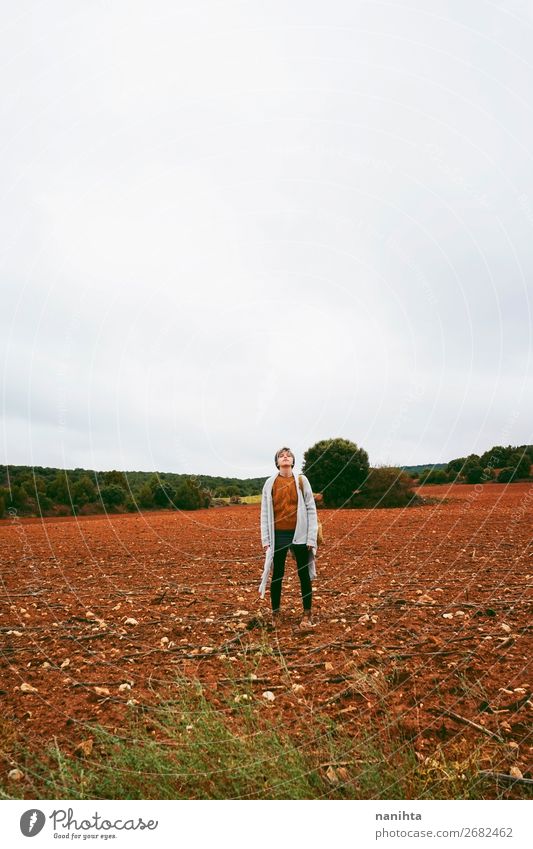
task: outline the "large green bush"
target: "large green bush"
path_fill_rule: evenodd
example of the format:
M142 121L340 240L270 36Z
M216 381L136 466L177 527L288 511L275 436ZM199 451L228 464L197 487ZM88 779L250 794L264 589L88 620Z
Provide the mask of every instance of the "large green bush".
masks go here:
M336 438L319 441L305 452L302 470L308 479L314 492L322 493L324 507L340 507L347 506L355 490L359 489L367 475L369 467L368 455L366 451L350 441L342 438Z

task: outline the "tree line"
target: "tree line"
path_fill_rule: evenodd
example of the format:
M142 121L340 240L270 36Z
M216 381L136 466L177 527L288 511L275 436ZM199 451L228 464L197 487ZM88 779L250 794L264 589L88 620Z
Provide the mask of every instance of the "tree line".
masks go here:
M211 506L221 498L258 493L262 484L261 478L243 481L233 478L229 478L163 473L109 471L101 472L79 468L67 470L48 467L0 466L0 518L15 510L18 515L46 516L88 515L109 512L113 513L165 509L193 510Z
M32 516L54 516L83 515L165 509L194 510L222 504L225 498L237 504L243 496L260 495L265 478L240 479L167 473L107 471L100 472L78 468L69 470L46 467L0 466L0 518L12 514ZM423 502L413 487L423 484L504 482L508 483L529 478L533 461L533 446L495 446L481 455L473 454L427 468L386 466L370 467L368 453L354 442L341 438L332 438L318 441L305 452L302 471L308 478L319 503L326 507L399 507Z
M466 457L457 458L450 461L444 466L424 468L417 473L418 484L437 484L457 482L475 484L493 481L501 483L513 482L530 478L533 461L533 445L507 446L494 446L481 455L471 454Z

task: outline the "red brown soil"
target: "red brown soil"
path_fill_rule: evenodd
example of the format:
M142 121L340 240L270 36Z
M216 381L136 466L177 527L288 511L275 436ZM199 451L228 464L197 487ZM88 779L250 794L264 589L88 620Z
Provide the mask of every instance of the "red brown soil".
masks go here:
M268 615L269 595L262 602L257 594L264 559L259 532L259 505L243 505L185 513L161 512L62 519L8 519L0 522L2 577L0 610L2 739L23 734L38 750L55 735L68 752L89 736L92 723L121 729L131 700L149 705L174 682L177 674L200 678L212 703L221 709L228 689L228 662L236 678L250 671L250 659L256 658L257 696L270 689L276 700L263 708L281 716L285 731L303 732L311 708L336 718L354 735L367 723L414 745L421 763L439 748L456 753L481 748L481 766L508 773L513 765L530 778L533 758L531 680L533 553L533 484L428 486L417 491L433 501L408 509L320 510L325 542L319 550L314 595L315 631L303 637L296 631L301 605L294 561L288 556L282 600L285 617L277 633L268 633L256 616ZM467 719L500 736L502 743L457 718ZM36 692L21 692L22 683L36 687ZM95 693L94 686L107 688L109 695ZM288 670L280 671L280 652ZM264 653L270 643L275 654Z

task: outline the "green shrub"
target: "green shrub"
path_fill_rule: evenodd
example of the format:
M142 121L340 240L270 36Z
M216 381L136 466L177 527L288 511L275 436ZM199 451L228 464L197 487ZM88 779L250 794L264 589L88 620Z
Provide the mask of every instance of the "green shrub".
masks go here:
M87 503L97 501L98 497L96 486L88 475L84 475L72 485L71 492L72 498L78 505L82 506Z
M116 484L110 484L101 488L100 493L101 500L106 508L112 507L116 507L123 504L127 498L126 493L122 487Z
M313 492L322 494L324 507L340 507L347 506L355 490L358 490L366 479L369 467L368 453L351 441L341 438L336 438L319 441L305 452L302 470L310 482Z
M176 496L176 490L172 485L164 481L160 481L153 491L153 499L155 504L160 507L169 507L174 505Z
M137 492L136 500L139 506L143 508L150 508L154 506L154 497L152 489L149 483L145 481L139 488Z
M530 459L529 454L517 452L511 455L509 463L507 465L515 470L515 478L525 478L529 477L530 467Z
M369 473L358 494L353 495L349 506L356 507L402 507L418 499L413 490L413 481L402 469L395 467L382 466L370 469Z
M515 453L510 455L509 459L510 461L508 465L500 470L497 478L498 482L507 483L522 478L528 478L530 469L530 459L528 453L523 454Z
M125 492L129 491L129 487L126 475L122 472L115 470L102 473L99 473L102 478L103 482L106 486L114 484L121 487Z
M48 480L46 494L55 504L70 504L71 500L70 486L70 482L66 473L64 470L59 470L52 480Z
M432 469L425 477L424 484L444 484L448 482L448 474L442 469Z
M18 510L22 511L28 506L29 500L28 494L24 487L21 485L14 484L11 489L10 507L11 505Z
M466 472L466 479L467 483L472 484L476 484L480 482L482 478L483 472L483 468L478 465L470 465Z
M205 506L205 497L199 485L194 481L190 479L186 479L179 484L176 490L174 503L177 509L184 510L190 510L199 509Z

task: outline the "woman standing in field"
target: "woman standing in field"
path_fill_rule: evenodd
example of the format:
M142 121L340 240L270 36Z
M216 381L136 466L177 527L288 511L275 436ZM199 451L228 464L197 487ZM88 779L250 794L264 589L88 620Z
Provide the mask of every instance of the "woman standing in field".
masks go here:
M264 597L269 576L272 572L270 593L273 621L275 625L279 622L281 593L287 553L291 548L296 559L303 604L303 617L299 629L306 630L314 626L311 615L312 601L311 580L316 577L315 555L317 546L318 521L316 507L311 487L306 477L301 475L302 487L294 470L295 458L290 448L284 447L276 452L274 460L278 471L267 479L263 487L261 503L261 530L262 544L266 554L263 574L259 592Z

